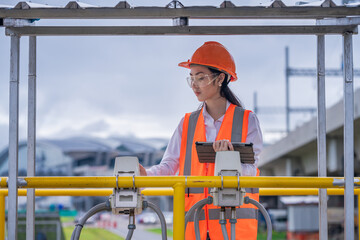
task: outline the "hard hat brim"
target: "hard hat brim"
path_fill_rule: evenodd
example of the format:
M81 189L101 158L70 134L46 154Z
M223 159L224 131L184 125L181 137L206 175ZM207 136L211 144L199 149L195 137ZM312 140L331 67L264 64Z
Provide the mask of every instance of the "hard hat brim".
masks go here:
M230 81L235 81L237 80L237 76L236 73L226 71L226 70L219 66L211 65L206 65L202 63L192 62L191 63L189 59L188 61L179 63L178 66L190 69L190 66L191 64L204 66L209 67L211 67L227 73L231 75Z

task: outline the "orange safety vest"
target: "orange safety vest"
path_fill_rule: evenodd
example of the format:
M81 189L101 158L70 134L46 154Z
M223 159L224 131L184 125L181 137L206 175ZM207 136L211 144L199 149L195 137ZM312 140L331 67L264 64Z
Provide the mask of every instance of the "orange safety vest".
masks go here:
M182 134L180 157L179 175L188 176L214 176L214 163L199 163L195 145L195 141L206 142L206 133L202 109L191 113L187 113L184 118ZM231 104L226 111L224 118L216 139L217 140L227 139L233 142L246 142L248 127L248 122L249 110L245 110L235 105ZM258 209L254 206L250 204L245 204L236 209L237 220L236 227L236 239L256 240L257 236L258 216ZM208 232L211 240L223 239L221 228L219 222L220 212L220 208L211 204L205 206L200 218L199 226L201 239L205 240ZM209 196L210 188L186 188L185 197L185 212L189 211L192 206L197 202ZM195 239L193 216L186 227L185 240ZM259 202L259 188L246 188L246 195ZM226 208L226 219L230 219L230 209ZM228 235L230 239L230 224L228 220L227 225ZM259 170L257 170L257 175L259 175Z

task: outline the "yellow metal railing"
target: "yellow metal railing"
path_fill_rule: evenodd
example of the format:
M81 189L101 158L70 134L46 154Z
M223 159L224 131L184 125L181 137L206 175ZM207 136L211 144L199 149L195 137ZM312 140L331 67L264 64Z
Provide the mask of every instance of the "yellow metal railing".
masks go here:
M281 188L343 188L344 178L326 177L240 177L239 180L240 187ZM173 187L177 184L182 184L187 187L221 187L221 177L217 176L187 176L165 176L149 177L139 176L134 178L132 177L118 177L118 187L133 187L133 182L135 183L135 187ZM21 179L27 184L21 188L112 188L116 187L116 177L25 177ZM223 187L228 188L234 188L238 186L238 181L237 177L223 176ZM0 188L7 188L7 178L3 176L0 180ZM356 186L360 187L360 178L354 178Z
M186 187L223 187L227 188L246 187L262 187L259 194L263 196L270 195L318 195L318 188L327 188L328 195L344 195L344 190L342 184L345 178L319 177L239 177L223 177L223 183L220 177L174 176L172 177L119 177L117 182L115 177L24 177L21 186L23 188L35 188L35 194L38 196L107 196L112 193L112 188L120 187L156 188L141 190L144 195L174 195L174 217L173 226L174 240L184 239L185 202L184 200ZM7 189L0 189L0 240L5 239L5 198L8 193ZM0 178L0 188L7 188L7 178ZM26 195L26 189L19 189L18 193L21 197ZM358 196L358 202L359 204L360 189L355 189L354 194ZM77 188L111 188L111 189L75 189ZM359 182L360 178L355 178L356 186L360 186Z

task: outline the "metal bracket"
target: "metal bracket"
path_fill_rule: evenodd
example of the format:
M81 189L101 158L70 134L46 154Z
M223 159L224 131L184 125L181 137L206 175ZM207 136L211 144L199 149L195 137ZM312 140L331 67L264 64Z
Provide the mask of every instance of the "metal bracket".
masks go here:
M119 175L117 173L116 175L116 189L118 192L119 188L118 183L118 179Z
M116 190L119 190L119 183L118 176L119 178L119 173L117 173L116 176ZM136 192L135 181L135 174L133 174L132 177L133 183L133 187L132 187L134 192Z
M333 186L337 186L344 187L345 185L345 180L343 179L339 179L335 178L333 181ZM354 179L354 187L360 187L360 180L358 179Z
M15 31L14 32L12 27L6 27L5 30L5 35L13 37L12 36L22 37L21 36L21 34Z
M354 186L356 187L360 187L360 180L358 179L354 179Z
M27 185L26 179L25 181L23 178L19 178L17 180L17 184L18 188L21 187L19 188L23 187L26 187Z
M178 18L173 18L173 26L178 26L182 27L185 26L189 26L189 21L188 17L176 17Z
M240 191L240 174L241 173L237 172L237 180L238 182L237 191Z
M236 173L237 179L237 191L240 191L240 173L238 172ZM221 190L223 190L224 182L222 173L220 170L219 175L221 178Z
M133 179L133 191L136 192L135 181L135 175L134 173L132 177Z
M333 185L336 186L344 186L345 182L344 179L336 179L336 177L333 181Z
M223 176L221 171L219 174L221 178L221 190L223 190Z

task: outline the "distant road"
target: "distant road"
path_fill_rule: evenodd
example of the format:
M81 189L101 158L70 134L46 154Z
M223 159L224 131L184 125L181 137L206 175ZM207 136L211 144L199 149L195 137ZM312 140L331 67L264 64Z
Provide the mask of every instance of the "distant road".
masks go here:
M147 230L145 229L150 227L142 224L136 224L136 228L132 237L132 240L142 240L146 239L157 240L162 240L161 234L156 234L151 232L145 231ZM124 238L124 240L128 232L128 219L120 217L122 218L116 218L117 223L117 227L115 228L108 228L108 230ZM154 228L160 227L160 225L154 225L153 224ZM172 238L168 237L168 240L172 240Z

